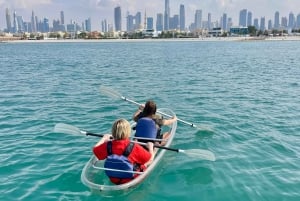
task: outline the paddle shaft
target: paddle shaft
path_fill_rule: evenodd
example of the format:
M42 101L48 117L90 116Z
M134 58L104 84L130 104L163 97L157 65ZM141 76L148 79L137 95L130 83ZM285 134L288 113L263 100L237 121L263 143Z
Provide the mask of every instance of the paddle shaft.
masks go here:
M121 96L121 100L122 99L131 103L135 104L139 106L143 105L137 102L127 98L123 96ZM192 127L198 127L192 123L190 123L186 121L182 120L178 118L177 117L177 121L179 121L186 124L191 126ZM162 112L158 111L157 112L163 115L168 117L172 117L172 116Z
M173 151L178 153L178 152L186 154L187 156L196 157L212 161L215 161L215 155L211 152L207 150L195 149L197 150L188 150L176 149L162 146L156 145L154 145L154 147L168 150ZM67 133L77 135L87 135L99 137L103 137L105 135L103 134L98 134L92 133L85 131L83 131L78 128L74 126L62 123L57 123L54 128L54 132L65 133ZM146 143L136 142L138 141L132 141L134 142L142 145L146 145ZM149 139L149 140L154 141L157 139ZM146 138L141 138L144 139Z
M172 148L156 145L154 143L154 147L162 149L171 150L169 151L181 152L179 151L181 150ZM101 134L97 134L89 132L81 131L84 133L86 134L84 135L91 136L102 137L105 135ZM135 142L142 145L146 145L146 143L142 143L137 141L133 141Z

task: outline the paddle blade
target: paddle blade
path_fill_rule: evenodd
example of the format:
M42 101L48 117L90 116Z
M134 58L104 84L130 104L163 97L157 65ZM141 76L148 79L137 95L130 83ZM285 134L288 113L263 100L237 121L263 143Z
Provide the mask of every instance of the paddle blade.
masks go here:
M213 133L214 131L212 126L208 125L200 125L196 126L192 126L198 129L196 130L202 131L209 132Z
M60 133L64 133L76 135L81 135L83 134L77 127L70 125L62 123L57 123L59 124L56 124L54 128L54 132Z
M117 98L119 99L123 99L123 96L116 91L115 91L112 89L108 87L102 86L100 86L99 91L104 94L110 97L117 99Z
M180 150L178 151L187 155L187 156L197 158L211 161L215 161L216 159L215 154L208 150L198 149L190 149L188 150Z

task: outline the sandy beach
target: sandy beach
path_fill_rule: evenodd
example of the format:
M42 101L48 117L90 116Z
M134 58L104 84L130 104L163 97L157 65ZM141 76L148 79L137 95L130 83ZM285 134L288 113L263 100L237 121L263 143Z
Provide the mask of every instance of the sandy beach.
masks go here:
M56 43L61 42L65 43L74 42L85 42L83 43L96 42L160 42L181 41L185 41L204 42L211 41L215 42L220 41L230 41L228 42L235 41L298 41L300 40L300 36L279 36L277 37L210 37L188 38L176 38L162 39L158 38L146 39L55 39L33 40L21 40L20 38L6 37L0 37L0 42L5 43L7 42L12 43L50 43L54 42Z

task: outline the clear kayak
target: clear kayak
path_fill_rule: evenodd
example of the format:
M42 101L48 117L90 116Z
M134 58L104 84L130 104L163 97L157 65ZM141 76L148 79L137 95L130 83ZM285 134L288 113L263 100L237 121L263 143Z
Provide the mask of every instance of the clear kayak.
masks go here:
M153 170L161 160L165 153L166 149L158 148L154 159L150 166L143 172L139 176L127 183L118 185L111 183L109 179L106 175L104 169L104 161L100 161L93 155L83 168L81 175L81 179L82 183L88 187L93 191L104 192L113 192L131 189L131 188L135 187L145 179ZM165 147L169 147L173 140L176 132L177 126L177 120L172 125L164 126L162 128L162 133L169 132L170 134L164 146ZM168 119L169 118L175 116L175 113L169 109L160 109L156 112ZM131 122L132 127L136 126L134 121ZM134 131L132 130L132 136L134 136Z

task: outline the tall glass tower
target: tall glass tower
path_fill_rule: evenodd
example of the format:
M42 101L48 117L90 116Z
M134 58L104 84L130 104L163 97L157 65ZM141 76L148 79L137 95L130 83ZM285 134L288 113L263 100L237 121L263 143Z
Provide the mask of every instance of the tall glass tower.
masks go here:
M115 31L121 31L121 23L122 25L121 16L121 7L119 6L115 8L114 11L114 17L115 27Z
M13 25L14 25L13 29L13 33L17 33L18 31L18 24L16 11L14 11L13 16Z
M279 12L277 12L279 11L275 12L274 23L274 28L277 29L280 27L279 18Z
M211 13L208 13L208 22L207 26L208 30L211 30L212 26L211 28L212 21L211 23Z
M241 26L246 27L247 25L247 9L244 9L240 11L239 20L239 26Z
M163 31L163 14L162 13L158 13L157 15L156 22L156 30L159 31Z
M228 25L227 14L225 13L223 13L222 20L222 26L221 26L223 30L227 30L226 31L228 30L227 23Z
M12 30L11 17L9 11L8 7L7 9L6 7L6 20L7 28L7 32L11 32Z
M36 24L35 20L34 11L32 11L31 22L31 30L32 32L36 32L37 31L36 28Z
M195 15L195 28L198 29L202 28L202 10L196 10Z
M61 19L60 24L64 25L65 24L64 21L64 11L61 11L60 13L60 17Z
M293 13L291 11L289 14L288 27L290 28L294 28L296 23L295 22L295 17Z
M252 26L252 12L248 11L247 22L247 26Z
M181 4L180 7L180 31L184 31L185 29L185 9L183 4Z
M164 30L169 30L169 23L170 13L169 0L165 0L165 5L164 20Z

